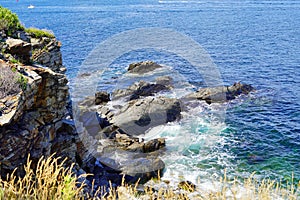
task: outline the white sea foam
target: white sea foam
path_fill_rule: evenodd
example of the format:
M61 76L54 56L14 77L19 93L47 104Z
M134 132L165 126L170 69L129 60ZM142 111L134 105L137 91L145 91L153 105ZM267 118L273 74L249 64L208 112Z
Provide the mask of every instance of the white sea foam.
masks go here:
M211 119L203 118L198 114L203 112L204 108L202 107L197 107L191 112L187 113L183 113L183 119L179 122L169 124L153 128L146 133L144 137L147 140L159 137L166 138L166 152L161 157L166 165L166 169L162 179L170 181L173 186L184 180L189 180L196 184L203 189L206 187L210 189L215 188L215 181L221 176L225 168L231 168L232 166L230 162L232 156L221 148L225 143L225 137L221 135L222 130L226 128L226 124L222 122L214 121L215 117Z

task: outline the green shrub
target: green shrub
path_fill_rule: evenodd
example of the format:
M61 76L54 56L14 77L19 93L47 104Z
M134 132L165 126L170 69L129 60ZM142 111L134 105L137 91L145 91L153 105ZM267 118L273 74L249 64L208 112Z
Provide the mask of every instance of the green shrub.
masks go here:
M18 60L14 58L10 59L10 60L13 64L17 64L20 63L19 60Z
M20 73L17 79L17 83L18 83L20 88L24 91L27 87L28 81L28 79L26 78L21 74Z
M6 34L10 36L11 35L16 31L19 30L24 30L24 28L21 24L19 20L17 15L9 10L0 6L0 30L4 30Z
M35 28L27 28L25 31L30 34L34 37L37 38L46 37L53 38L55 37L53 33L52 33L48 30L42 30Z

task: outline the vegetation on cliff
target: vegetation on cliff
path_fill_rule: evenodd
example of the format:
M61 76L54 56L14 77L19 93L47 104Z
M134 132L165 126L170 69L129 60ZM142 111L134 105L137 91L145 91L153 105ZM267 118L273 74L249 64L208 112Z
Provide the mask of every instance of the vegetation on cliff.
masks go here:
M24 28L21 24L19 20L17 15L9 10L0 6L0 30L4 30L6 33L6 34L10 36L13 33L18 30L24 30Z
M42 30L35 28L27 28L25 31L31 35L36 38L40 38L44 37L53 38L55 37L53 33L48 30Z
M12 12L8 9L1 6L0 7L0 30L3 30L8 36L12 36L13 33L17 31L21 31L24 30L31 35L36 38L46 37L53 38L54 38L54 34L47 30L42 30L35 28L27 28L26 30L19 20L18 16L14 13Z
M3 98L7 96L19 93L22 90L26 89L27 85L27 79L22 75L9 67L0 65L0 98Z

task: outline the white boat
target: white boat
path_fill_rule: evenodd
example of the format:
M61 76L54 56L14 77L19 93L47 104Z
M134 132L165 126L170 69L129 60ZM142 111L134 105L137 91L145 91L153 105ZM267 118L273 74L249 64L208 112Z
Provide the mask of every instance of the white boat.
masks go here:
M30 5L29 4L28 9L32 9L36 7L32 5Z

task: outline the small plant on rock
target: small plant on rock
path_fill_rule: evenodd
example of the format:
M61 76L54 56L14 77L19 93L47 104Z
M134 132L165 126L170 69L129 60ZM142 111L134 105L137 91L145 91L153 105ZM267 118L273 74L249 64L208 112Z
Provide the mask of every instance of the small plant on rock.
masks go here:
M54 35L51 31L47 30L42 30L35 28L28 28L27 27L26 32L30 34L34 37L36 38L40 38L45 37L52 38L56 37Z
M19 93L21 91L20 82L25 85L24 78L25 80L24 76L22 80L18 81L17 73L12 71L10 67L0 65L0 98L3 98L7 96ZM27 83L26 84L27 86Z

